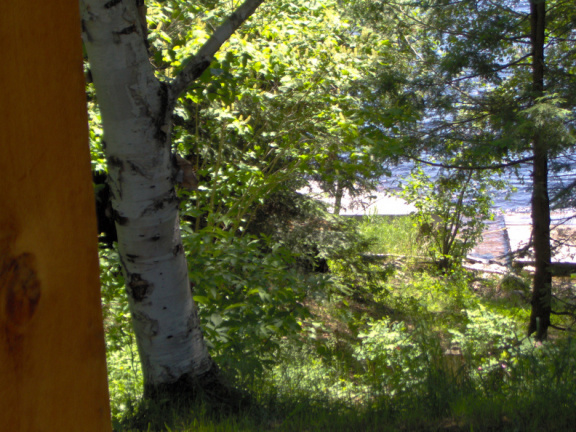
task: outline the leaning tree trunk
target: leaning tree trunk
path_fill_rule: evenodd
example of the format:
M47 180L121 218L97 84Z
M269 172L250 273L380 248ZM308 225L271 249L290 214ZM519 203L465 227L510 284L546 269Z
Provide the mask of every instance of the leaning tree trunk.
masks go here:
M143 371L146 396L153 396L159 392L170 392L199 385L204 388L218 383L217 368L208 353L191 293L184 250L179 227L178 201L174 189L175 162L171 152L171 116L177 96L209 66L215 53L243 21L251 15L262 0L248 0L219 28L170 85L158 80L149 61L141 15L135 0L80 0L84 41L101 112L114 218L118 234L118 247Z
M535 272L533 281L532 308L528 332L530 334L535 333L536 340L546 340L548 328L550 324L551 304L551 288L552 278L550 266L551 260L550 231L550 207L548 191L548 155L547 144L540 132L535 132L532 145L534 159L533 164L533 188L532 201L533 241L535 256ZM545 15L546 1L531 0L531 41L533 50L532 65L534 99L543 96L544 90L544 54L545 32Z
M84 38L102 117L113 212L118 234L118 245L143 371L147 394L160 386L209 373L214 367L203 338L190 291L186 261L179 230L178 202L174 190L170 135L171 123L168 108L168 88L156 78L136 23L138 18L135 2L125 2L109 7L99 2L82 3Z

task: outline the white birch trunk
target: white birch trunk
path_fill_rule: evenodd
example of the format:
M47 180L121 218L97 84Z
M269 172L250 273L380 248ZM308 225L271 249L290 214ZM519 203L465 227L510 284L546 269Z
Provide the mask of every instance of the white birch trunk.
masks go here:
M189 284L187 266L179 228L178 203L174 188L170 138L169 88L155 77L141 33L135 1L99 1L81 0L81 10L83 21L83 35L102 117L114 216L118 234L118 245L147 391L208 373L214 367L202 335Z
M80 0L83 35L102 118L113 210L118 236L118 245L144 376L146 394L150 395L174 385L199 385L206 390L217 390L221 384L201 332L200 325L189 284L187 266L179 228L178 203L174 188L174 161L171 154L171 115L177 98L210 64L219 48L246 19L251 16L263 0L245 0L214 33L196 55L187 60L184 68L171 84L159 82L149 61L145 41L146 26L134 0Z

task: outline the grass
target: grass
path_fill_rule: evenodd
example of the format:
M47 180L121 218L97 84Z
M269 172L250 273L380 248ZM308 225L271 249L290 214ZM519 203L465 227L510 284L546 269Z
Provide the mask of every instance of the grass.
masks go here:
M556 431L573 429L576 419L576 344L569 332L552 334L551 341L541 345L523 336L530 305L499 291L497 278L457 270L444 275L407 266L395 270L378 283L346 295L321 296L309 301L311 316L302 322L302 331L281 341L274 355L277 360L273 366L260 373L239 377L253 398L252 407L238 414L222 413L201 402L152 405L140 401L141 378L130 348L117 349L108 355L115 430L224 431ZM361 223L363 231L377 240L371 252L404 255L420 254L416 230L405 220L373 220ZM337 276L344 280L349 276L345 269L339 269ZM402 239L410 239L408 244L400 245Z
M388 254L408 256L413 256L424 255L425 253L419 241L419 232L417 228L413 226L412 220L408 217L384 216L378 216L374 215L363 218L359 222L359 228L364 235L373 240L368 252L383 254Z

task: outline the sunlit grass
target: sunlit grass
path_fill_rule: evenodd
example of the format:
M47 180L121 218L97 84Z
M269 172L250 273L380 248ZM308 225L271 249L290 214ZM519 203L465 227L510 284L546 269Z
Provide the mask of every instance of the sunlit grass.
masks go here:
M369 252L381 254L387 254L402 255L410 257L424 254L421 244L418 240L419 230L414 226L410 217L406 216L392 217L394 216L373 216L366 217L359 221L359 229L364 235L372 240L372 244Z

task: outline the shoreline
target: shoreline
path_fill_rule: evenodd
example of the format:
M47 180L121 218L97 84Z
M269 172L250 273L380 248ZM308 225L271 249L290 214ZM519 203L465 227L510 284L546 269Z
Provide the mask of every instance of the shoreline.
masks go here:
M497 209L495 220L488 223L481 242L471 251L470 256L474 259L502 261L507 256L526 247L530 241L532 227L531 212L529 207L520 207L513 209ZM416 211L415 207L402 199L383 191L376 192L355 197L345 194L342 198L340 215L349 217L382 216L396 217L407 216ZM551 210L551 234L553 246L553 254L552 263L576 264L576 209ZM333 211L334 198L323 192L315 185L311 185L299 191L323 202ZM522 259L527 262L534 259L530 248Z

